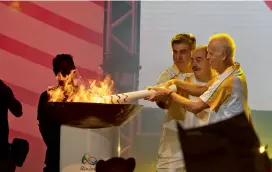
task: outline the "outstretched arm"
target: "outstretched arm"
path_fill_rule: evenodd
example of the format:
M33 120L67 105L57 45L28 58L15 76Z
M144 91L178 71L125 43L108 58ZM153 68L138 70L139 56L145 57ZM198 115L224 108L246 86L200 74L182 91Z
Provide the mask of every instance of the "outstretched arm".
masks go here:
M208 88L205 84L204 86L200 85L187 82L177 80L173 83L182 91L188 93L188 94L193 96L198 97L204 93L204 92L208 90Z
M186 110L191 112L195 114L197 114L203 110L209 108L210 106L206 103L200 99L199 100L195 102L188 99L178 94L167 88L157 87L155 87L150 89L157 91L158 94L161 95L165 95L169 97L174 101L176 102ZM198 117L202 118L201 116Z
M216 78L214 78L205 85L193 84L194 83L185 82L181 80L176 80L178 79L173 80L173 82L181 91L185 92L190 95L197 97L201 96L202 94L208 90L208 89L213 83L215 79Z
M209 105L204 102L200 99L199 99L196 101L192 101L179 95L175 93L172 93L171 96L173 100L179 104L185 109L188 111L192 112L193 114L197 114L202 111L210 107Z
M210 86L207 89L200 97L199 95L199 99L195 102L181 96L171 91L171 90L167 88L155 87L151 89L155 90L160 95L168 95L185 109L195 114L199 113L200 112L205 109L209 108L214 111L217 112L221 104L228 99L231 94L232 88L229 84L232 84L232 82L233 81L221 83L225 80L220 81L215 82ZM186 88L186 82L183 86L183 88ZM194 88L190 90L196 91L194 90Z

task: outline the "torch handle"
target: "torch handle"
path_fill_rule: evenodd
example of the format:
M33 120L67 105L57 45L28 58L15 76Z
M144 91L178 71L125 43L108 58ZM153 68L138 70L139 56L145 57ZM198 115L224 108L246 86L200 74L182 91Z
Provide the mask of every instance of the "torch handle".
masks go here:
M123 104L128 103L132 101L148 97L152 95L152 94L156 94L156 91L154 90L143 90L139 91L131 92L119 94L103 97L107 100L111 100L110 101L109 103L114 104ZM173 85L169 87L172 91L176 92L177 90L176 86L174 85Z

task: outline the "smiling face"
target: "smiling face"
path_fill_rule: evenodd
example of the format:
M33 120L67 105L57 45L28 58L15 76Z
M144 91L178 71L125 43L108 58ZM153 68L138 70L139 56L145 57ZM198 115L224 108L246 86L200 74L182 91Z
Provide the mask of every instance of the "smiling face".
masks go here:
M221 73L221 67L223 66L224 62L224 61L227 57L226 51L225 50L222 46L221 42L218 40L213 40L209 42L208 49L207 58L210 63L212 68L216 70L217 72Z
M197 49L193 54L191 58L192 69L197 78L201 78L201 76L206 75L210 72L210 64L206 57L207 53L207 52L206 48L199 48L201 49Z

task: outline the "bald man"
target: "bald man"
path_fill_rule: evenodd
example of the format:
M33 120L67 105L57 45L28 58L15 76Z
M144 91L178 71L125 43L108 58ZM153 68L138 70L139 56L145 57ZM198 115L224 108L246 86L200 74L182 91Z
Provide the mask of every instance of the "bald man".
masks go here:
M189 93L191 95L200 97L197 100L193 101L181 96L178 94L171 91L170 89L158 87L152 88L157 91L157 95L168 95L171 99L179 104L188 111L192 112L193 114L197 114L202 111L208 108L210 109L210 116L209 123L214 123L220 121L225 120L232 117L236 115L243 114L247 116L250 122L250 110L248 104L248 95L247 84L245 75L243 71L240 67L240 63L234 62L235 52L236 47L234 41L229 35L224 33L219 33L221 34L216 34L210 37L208 47L208 53L207 58L211 65L211 67L217 71L219 75L213 80L204 85L188 83L174 79L166 83L165 86L168 86L174 84L180 89L185 92Z

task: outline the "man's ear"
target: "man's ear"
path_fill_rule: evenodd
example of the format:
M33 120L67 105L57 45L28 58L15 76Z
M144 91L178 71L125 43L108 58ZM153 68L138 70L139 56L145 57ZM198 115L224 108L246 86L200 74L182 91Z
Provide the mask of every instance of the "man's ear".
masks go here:
M103 160L99 160L96 165L95 170L96 168L96 172L103 172L105 165L106 162Z
M128 164L129 170L131 170L131 172L133 172L136 166L136 162L134 158L130 158L126 160Z
M226 51L223 51L222 54L222 60L226 60L228 57Z

